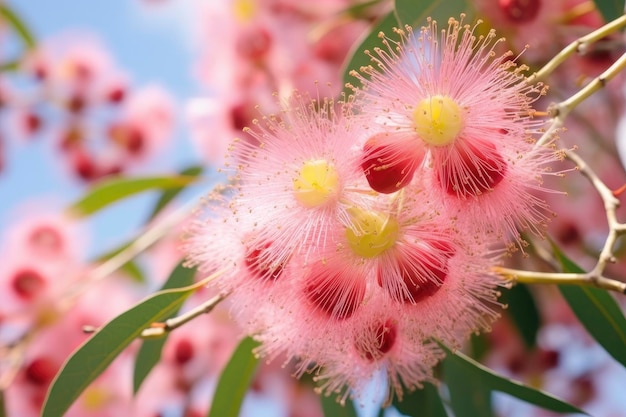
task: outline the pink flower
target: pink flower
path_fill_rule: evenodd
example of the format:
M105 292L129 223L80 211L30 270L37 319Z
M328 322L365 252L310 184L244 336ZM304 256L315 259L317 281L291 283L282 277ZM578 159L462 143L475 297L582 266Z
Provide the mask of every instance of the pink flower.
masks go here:
M367 186L357 168L353 145L362 133L361 129L356 129L342 112L347 111L347 106L328 100L307 101L308 96L294 95L282 108L279 114L265 116L246 132L253 138L254 142L235 141L232 146L231 165L237 168L238 194L230 205L234 214L240 213L250 219L249 223L254 223L245 242L250 251L266 250L269 245L270 252L278 264L286 262L292 252L304 247L324 247L327 235L339 223L349 221L348 208L351 202L356 204L368 197L359 191L367 190Z
M152 156L167 145L173 131L175 116L175 109L174 99L168 91L158 85L150 85L145 87L134 90L126 100L123 106L122 122L118 127L117 135L113 131L112 138L123 148L129 159L137 159L142 160Z
M76 260L83 254L81 249L87 243L81 235L82 231L75 222L59 213L47 212L41 213L41 203L50 204L50 201L32 201L27 205L20 207L20 215L13 218L11 227L7 230L3 240L3 247L15 254L27 252L29 256L49 262L65 262L69 260Z
M103 100L110 91L113 85L119 86L124 84L126 77L116 66L109 52L97 38L88 33L79 32L61 34L42 44L26 62L27 67L47 88L46 94L62 104L70 112L80 113L94 102Z
M370 138L363 143L362 168L372 188L380 192L393 193L417 178L427 182L436 192L441 203L470 228L494 232L498 236L508 234L521 243L516 225L540 234L547 220L545 203L530 192L541 189L541 178L547 171L546 164L558 158L549 147L534 146L543 121L534 119L533 102L545 92L543 86L527 84L523 73L525 66L518 67L508 54L498 56L494 49L500 42L493 31L484 36L476 36L476 29L451 18L447 30L439 31L434 21L415 34L410 27L396 31L401 38L399 42L384 38L385 49L377 49L371 54L373 65L353 73L363 85L356 93L356 105L360 110L360 116L371 131Z
M492 242L487 236L459 232L447 212L439 210L434 199L421 182L414 182L393 195L372 192L357 165L363 130L336 114L326 101L308 103L298 95L278 116L268 116L250 133L261 143L255 144L235 142L232 158L238 169L233 197L215 199L210 219L193 225L185 248L202 273L225 271L212 285L229 292L230 309L243 329L263 343L258 352L269 359L283 357L299 359L298 374L320 368L319 379L328 379L320 389L345 394L344 387L361 388L364 378L382 373L388 377L391 392L401 397L403 387L415 387L432 378L431 370L443 353L432 340L437 339L456 348L474 331L485 329L497 315L494 311L500 279L487 272L495 260L487 248ZM344 359L348 351L352 360L348 365Z
M80 227L70 219L58 213L49 212L41 213L42 200L20 207L21 214L13 216L11 227L6 230L0 246L0 255L5 261L0 266L0 302L2 313L12 319L23 319L30 324L40 321L52 321L64 291L81 277L84 271L80 258L83 254L81 248L86 243ZM43 201L49 205L52 201Z
M16 378L8 388L7 414L27 417L41 415L41 410L49 385L71 352L89 337L82 330L85 325L99 327L131 305L131 298L127 292L121 291L119 282L108 281L99 283L97 287L83 295L65 314L57 314L53 321L52 311L38 321L38 327L34 337L26 344L22 366ZM127 411L130 405L130 380L126 372L130 368L131 350L127 350L120 358L92 383L72 406L64 416L87 416L128 415ZM102 304L102 299L109 300Z
M346 0L328 0L305 3L297 1L255 0L227 0L218 2L201 2L201 6L193 11L198 25L199 62L196 67L196 73L202 84L207 87L207 100L199 106L197 101L189 108L194 141L208 161L222 163L223 152L233 135L240 135L241 128L250 124L254 114L253 107L258 104L269 110L272 104L266 101L275 91L282 98L289 96L293 90L337 97L341 88L341 67L355 41L375 18L387 12L387 5L369 5L357 15L347 12L352 4Z
M498 316L494 311L500 279L486 272L495 261L494 256L486 256L488 240L477 242L471 237L447 227L452 220L438 213L426 194L411 191L415 194L405 193L401 208L393 204L385 208L380 202L351 210L352 224L336 229L326 248L316 251L318 258L304 263L294 256L281 279L273 283L272 299L267 306L249 312L248 320L261 314L267 325L258 336L264 343L260 351L271 357L284 350L292 357L302 358L300 372L310 371L314 363L323 368L317 379L328 379L321 387L328 392L339 392L344 385L354 388L362 387L363 382L380 373L387 375L392 395L402 396L401 379L405 387L415 387L431 378L431 368L443 355L433 342L434 338L457 348L472 332L486 328ZM346 351L351 357L346 361Z

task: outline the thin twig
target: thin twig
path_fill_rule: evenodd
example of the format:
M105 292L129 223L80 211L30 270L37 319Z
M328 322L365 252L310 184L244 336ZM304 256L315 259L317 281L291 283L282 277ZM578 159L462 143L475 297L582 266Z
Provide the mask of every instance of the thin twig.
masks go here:
M34 336L34 332L29 331L15 343L0 350L0 357L3 363L2 372L0 375L0 392L5 391L10 386L21 369L25 356L27 347Z
M127 247L94 268L82 278L80 284L74 284L66 293L60 305L64 308L68 308L72 306L75 299L90 288L93 284L110 276L128 262L148 249L174 229L178 225L182 223L191 214L192 210L198 203L199 198L193 198L187 203L151 225L146 226L145 230L136 237Z
M608 278L601 275L596 275L592 272L582 273L561 273L537 272L498 267L494 267L494 271L499 274L517 283L536 284L551 284L564 285L564 284L595 287L624 294L626 294L626 283Z
M585 54L590 46L592 44L604 38L610 34L615 32L626 26L626 14L617 19L574 41L567 46L537 72L532 75L528 78L528 82L532 84L545 79L549 75L560 65L571 56L576 53Z
M575 152L571 150L564 150L565 156L577 165L577 170L590 181L604 202L605 209L609 230L596 264L590 271L583 273L556 273L527 271L498 267L492 269L497 273L516 282L532 284L567 284L596 287L626 295L626 283L605 277L604 272L609 263L615 262L613 251L617 238L626 233L626 224L618 221L615 212L621 203L614 194L583 159Z
M199 306L184 314L178 317L166 320L165 322L158 322L152 323L149 329L145 329L146 334L141 333L139 337L159 337L163 335L167 332L181 326L196 317L202 314L206 314L213 310L215 306L229 295L229 292L224 292L212 298ZM225 273L230 269L228 267L215 272L191 285L185 287L164 289L151 296L161 293L169 293L173 291L193 291L205 286ZM89 325L85 325L82 329L84 333L91 334L101 330L96 327Z
M608 188L591 167L573 150L564 149L563 154L575 164L578 171L589 180L600 196L604 204L609 230L596 264L590 271L582 273L565 273L533 272L499 267L495 267L494 271L516 282L535 284L569 284L595 287L626 294L626 283L605 277L604 272L609 263L615 262L614 249L618 237L626 233L626 223L621 223L617 220L616 211L620 203L614 192ZM555 134L562 128L567 117L577 106L597 91L605 87L608 82L626 68L626 54L622 54L610 67L584 87L568 98L550 107L550 112L553 118L550 126L537 142L537 146L544 146L552 142ZM585 53L590 44L626 26L626 14L614 21L568 45L560 53L538 72L528 78L528 83L534 83L550 74L573 53ZM545 252L542 257L546 260Z
M570 112L591 95L604 87L608 81L609 81L626 68L626 54L623 54L620 58L615 61L609 68L569 98L556 104L550 105L549 112L553 117L551 125L537 142L538 146L542 146L552 140L554 134L562 128L565 121Z
M578 169L591 183L596 189L604 203L609 231L600 254L598 258L598 262L590 273L595 276L600 276L604 271L608 263L615 262L613 251L617 238L625 232L624 225L617 220L616 211L620 204L620 202L613 193L581 157L573 151L566 151L566 156L576 164Z
M208 300L189 311L179 316L167 320L163 322L155 323L150 327L141 332L140 337L146 339L158 338L183 325L201 315L208 314L222 301L230 294L228 293L221 293Z

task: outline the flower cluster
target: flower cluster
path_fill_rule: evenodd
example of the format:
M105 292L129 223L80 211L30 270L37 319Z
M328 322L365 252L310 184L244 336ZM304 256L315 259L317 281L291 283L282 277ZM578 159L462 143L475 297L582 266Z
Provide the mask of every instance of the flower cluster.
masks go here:
M196 66L198 80L205 91L188 104L186 113L191 125L191 138L199 153L210 164L221 166L224 162L224 153L232 137L241 134L241 129L249 124L256 115L255 106L261 104L266 111L276 111L271 92L310 91L320 90L323 95L335 96L341 90L340 75L344 60L357 40L367 32L371 22L379 19L389 11L389 1L368 2L356 8L354 0L319 0L313 3L296 0L230 0L224 1L198 2L194 12L198 46L202 45Z
M0 129L5 137L19 137L32 142L42 139L53 144L53 148L68 174L81 181L92 182L108 176L131 172L152 159L168 145L173 129L175 116L173 98L162 86L155 84L140 87L131 85L128 77L109 54L102 44L86 33L60 35L41 43L24 62L24 78L8 76L0 88L0 96L4 112L0 117Z
M542 85L530 85L510 54L497 55L495 33L477 36L477 29L452 18L447 29L440 32L433 20L417 34L409 28L398 30L399 42L382 36L385 47L370 54L373 64L354 73L362 85L349 100L338 102L296 94L283 102L279 113L262 117L247 132L255 141L234 141L231 147L227 168L236 172L231 194L213 198L209 218L195 223L185 244L190 260L206 272L223 271L214 285L229 293L237 321L262 343L257 353L272 359L282 355L298 361L299 373L315 372L324 393L338 393L342 399L377 375L385 375L393 396L432 380L432 368L443 356L439 342L457 349L473 331L487 330L498 314L498 288L504 281L490 271L502 253L502 242L517 248L523 244L518 227L540 234L547 220L545 203L535 196L549 163L558 156L548 147L534 145L542 129L531 104L544 93Z

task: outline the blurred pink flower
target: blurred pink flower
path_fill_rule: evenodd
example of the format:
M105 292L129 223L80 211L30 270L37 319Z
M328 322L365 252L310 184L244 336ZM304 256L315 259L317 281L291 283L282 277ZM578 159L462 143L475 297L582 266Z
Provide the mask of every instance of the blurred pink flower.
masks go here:
M83 326L88 325L98 328L128 307L132 301L127 292L114 280L98 284L97 290L86 293L70 309L65 311L53 321L38 323L37 332L26 346L23 366L13 382L7 390L7 408L9 415L30 416L39 416L48 387L66 359L88 336L83 331ZM131 398L131 381L127 373L131 350L127 350L99 377L87 388L72 406L66 415L75 417L82 416L96 416L127 415ZM108 300L103 304L102 299Z
M589 32L589 27L598 28L602 22L602 18L592 2L584 0L559 0L555 1L537 0L477 0L476 5L479 17L486 19L488 24L496 29L506 37L506 47L512 49L516 54L524 51L523 59L529 62L532 66L541 65L551 58L576 37Z
M345 0L326 0L313 3L279 0L227 0L229 1L203 3L197 14L199 56L196 73L200 81L207 88L207 97L200 108L196 104L189 109L194 129L194 139L203 156L210 162L220 165L224 149L234 136L241 137L241 129L250 124L256 113L253 108L258 104L266 112L276 111L271 94L276 93L282 98L289 96L293 90L330 97L337 96L342 87L341 68L355 42L376 17L384 13L385 9L372 4L362 16L355 16L347 11L353 2Z
M168 91L157 85L151 85L135 89L129 93L122 106L122 115L119 123L111 127L110 136L123 150L127 159L131 161L144 161L165 148L172 136L176 116L174 99Z
M49 39L37 48L26 62L27 69L44 85L47 94L57 100L71 112L81 113L89 103L103 101L114 86L119 86L120 82L124 82L126 75L115 66L113 58L99 40L91 34L82 32L78 33L65 33Z
M84 255L83 251L86 241L85 231L73 220L61 213L41 211L41 202L37 201L21 207L19 217L15 216L9 229L5 230L2 244L5 250L19 252L25 251L35 258L49 261L62 262L69 259L77 260Z
M82 261L84 244L87 240L83 230L74 222L60 213L41 211L40 201L20 208L21 213L14 216L13 223L3 234L0 254L5 261L0 264L0 309L3 314L19 323L38 324L52 322L58 319L58 309L65 291L80 278L85 271Z

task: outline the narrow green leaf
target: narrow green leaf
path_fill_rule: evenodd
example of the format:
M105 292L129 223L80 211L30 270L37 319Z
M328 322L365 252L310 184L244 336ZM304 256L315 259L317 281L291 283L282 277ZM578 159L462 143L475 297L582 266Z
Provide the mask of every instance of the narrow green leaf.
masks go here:
M144 273L140 267L136 262L131 260L127 262L119 269L134 281L140 283L144 283L145 281Z
M147 280L145 280L144 272L140 266L136 261L136 259L127 262L122 265L119 269L121 271L134 281L139 283L143 283ZM131 243L125 243L95 258L92 262L95 263L99 263L104 262L108 260L117 255L129 247Z
M346 15L354 19L367 19L370 15L370 9L373 7L374 11L380 2L380 0L370 0L366 1L360 2L355 2L342 11L342 14Z
M370 65L370 57L364 52L367 50L372 50L376 47L381 47L382 43L378 36L379 32L391 33L394 27L398 27L398 22L393 12L391 12L380 20L367 36L351 51L350 58L345 65L343 71L343 79L344 83L350 83L358 88L359 83L357 79L349 74L353 70L359 70L361 67ZM347 94L353 94L351 89L347 88L343 91Z
M405 395L402 401L399 401L394 399L393 404L398 411L407 416L416 417L449 417L444 406L438 390L434 385L426 383L422 389L419 389Z
M620 307L611 294L604 290L596 288L568 285L560 285L559 289L578 319L601 346L616 360L626 367L626 319ZM566 255L553 244L553 250L562 266L564 272L580 273L584 272L581 268L565 256Z
M167 339L167 335L157 339L150 339L142 341L141 345L136 355L133 376L133 395L137 394L142 384L154 367L159 361L161 358L162 351Z
M447 367L453 371L456 380L460 380L463 384L480 386L481 388L490 391L494 390L508 394L519 399L546 409L561 413L575 413L586 414L585 412L570 404L563 401L544 391L533 388L522 383L499 375L488 368L468 357L460 352L453 352L445 347L443 347L447 354L444 364L444 374ZM446 378L446 383L450 382L449 378Z
M14 59L0 64L0 73L7 72L13 72L19 69L19 67L21 62L21 58L17 58L19 59Z
M526 285L522 284L517 284L509 290L504 292L501 301L508 305L507 313L517 328L527 348L535 347L537 334L541 326L541 321L540 314L532 294Z
M178 195L185 189L186 184L182 186L169 189L163 191L151 213L148 218L148 221L152 220L169 203ZM192 166L181 171L179 175L186 176L197 177L202 174L203 170L203 166Z
M491 400L491 390L484 379L476 376L474 369L466 367L462 361L456 359L455 355L449 352L443 363L443 378L448 388L450 397L450 405L454 413L455 417L473 417L478 416L485 417L489 417L493 416Z
M68 358L51 384L44 403L42 417L61 417L84 390L133 340L139 336L143 329L147 328L160 317L166 316L179 308L187 297L197 288L205 283L201 282L192 286L176 289L172 289L156 293L142 301L127 311L116 317L86 341Z
M594 0L595 5L607 23L619 17L624 14L625 0Z
M0 417L7 417L6 406L4 391L0 391Z
M135 359L133 379L133 393L136 394L147 376L160 359L163 347L167 339L167 333L163 338L143 340ZM193 282L196 269L186 268L180 263L172 272L161 289L162 290L184 287L191 285ZM175 309L168 315L157 318L157 321L163 321L177 314L179 309Z
M332 395L321 395L321 403L324 417L358 417L354 404L350 399L346 399L345 405L341 405L337 400L336 396Z
M166 281L160 289L161 291L180 288L190 286L193 284L195 273L196 275L197 269L195 268L190 268L183 265L184 263L182 260L175 268L169 276Z
M36 46L36 42L34 37L30 31L27 26L19 16L9 7L5 3L0 3L0 15L2 19L9 23L18 35L22 40L28 49L32 49Z
M471 356L479 360L485 356L490 350L491 344L488 337L483 333L478 334L472 334L470 338L470 342Z
M195 176L168 176L164 177L146 177L134 178L120 177L106 180L98 184L83 197L78 201L71 205L69 209L70 213L79 217L90 215L110 205L127 197L143 192L156 189L163 189L180 188L195 181L199 178Z
M447 25L449 17L459 18L461 13L467 14L471 11L467 0L395 0L395 11L398 19L403 25L407 24L414 27L418 27L426 24L427 18L430 17L437 21L440 25Z
M209 412L208 417L238 417L240 408L246 393L255 374L259 360L251 351L258 346L257 342L248 337L242 340L224 369L219 379Z

